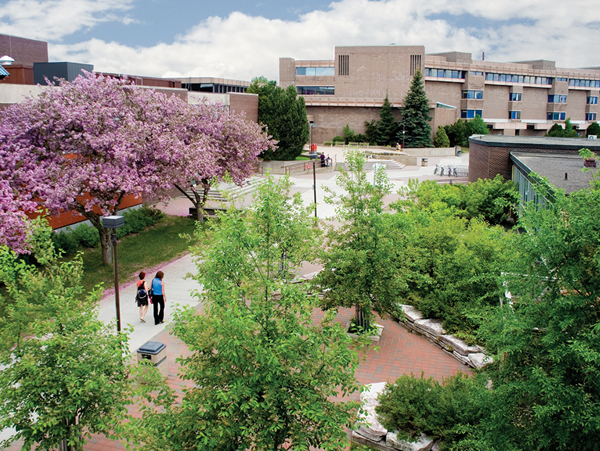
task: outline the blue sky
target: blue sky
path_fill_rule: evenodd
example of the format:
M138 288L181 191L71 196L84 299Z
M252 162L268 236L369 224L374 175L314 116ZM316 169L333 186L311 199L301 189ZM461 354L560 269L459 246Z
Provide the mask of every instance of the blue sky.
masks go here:
M73 61L93 64L96 70L152 76L210 76L247 80L257 75L264 75L271 79L278 79L278 59L284 55L298 59L332 59L334 45L424 45L427 53L455 50L472 53L479 60L483 51L489 61L515 61L531 59L553 59L559 67L600 66L600 54L594 50L600 40L600 8L595 0L532 0L484 2L480 0L343 0L329 3L307 0L300 2L266 0L250 1L221 0L216 2L183 0L172 2L153 0L0 0L0 33L48 41L51 61Z

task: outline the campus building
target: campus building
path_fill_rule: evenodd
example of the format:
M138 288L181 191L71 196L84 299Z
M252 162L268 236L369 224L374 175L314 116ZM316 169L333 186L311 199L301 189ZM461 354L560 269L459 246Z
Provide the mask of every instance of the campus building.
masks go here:
M379 110L387 94L393 107L401 107L416 70L423 72L434 134L438 127L455 122L459 118L470 119L480 115L493 135L544 136L555 122L562 123L569 117L576 128L582 131L598 119L598 100L600 89L600 68L573 69L556 67L555 62L543 60L502 63L474 60L471 53L454 52L425 54L425 46L390 46L354 46L334 47L334 60L296 60L292 58L280 58L279 65L280 84L284 89L293 84L300 95L304 97L309 118L314 123L313 140L321 142L342 134L343 127L348 124L357 134L366 131L364 121L379 120Z

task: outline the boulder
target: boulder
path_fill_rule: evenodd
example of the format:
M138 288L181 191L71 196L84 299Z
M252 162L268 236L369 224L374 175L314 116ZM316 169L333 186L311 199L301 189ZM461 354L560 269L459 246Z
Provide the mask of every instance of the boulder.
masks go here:
M386 439L386 445L394 449L405 451L423 451L431 449L433 440L424 434L421 434L417 442L411 442L403 440L399 440L397 437L397 431L393 432L388 432Z
M362 436L370 440L377 441L385 440L388 431L379 422L375 409L378 404L377 396L385 389L386 382L384 382L367 385L365 390L361 393L362 409L363 411L360 416L359 423L359 427L356 432L357 432Z
M455 359L464 364L469 366L473 366L473 364L469 358L468 356L464 356L455 351L453 351L453 355Z
M374 383L365 385L365 389L361 392L360 397L360 401L373 400L377 400L379 394L383 392L388 382L380 382L378 383Z
M468 356L468 354L473 353L478 353L483 350L478 346L470 346L464 341L452 335L440 335L440 340L446 349L450 351L455 351L464 356ZM449 349L446 345L450 346L453 349Z
M473 353L468 356L471 361L473 366L476 368L481 368L486 364L491 362L491 359L487 358L486 354L480 353Z
M413 322L424 318L421 312L419 311L414 307L410 305L405 305L401 304L400 307L402 308L404 315L408 321Z
M422 319L414 322L415 326L421 331L425 334L435 338L439 337L447 332L442 328L442 321L434 319Z

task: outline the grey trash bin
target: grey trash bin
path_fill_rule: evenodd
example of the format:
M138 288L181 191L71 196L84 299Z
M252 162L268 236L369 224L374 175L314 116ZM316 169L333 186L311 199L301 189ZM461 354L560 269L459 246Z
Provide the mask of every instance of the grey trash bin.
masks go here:
M460 146L456 146L455 148L456 156L461 156L461 148Z
M421 161L421 166L423 167L427 167L428 165L428 158L422 158Z
M148 361L153 364L155 368L157 368L164 377L168 377L168 368L166 360L166 345L159 342L148 341L137 350L137 362Z

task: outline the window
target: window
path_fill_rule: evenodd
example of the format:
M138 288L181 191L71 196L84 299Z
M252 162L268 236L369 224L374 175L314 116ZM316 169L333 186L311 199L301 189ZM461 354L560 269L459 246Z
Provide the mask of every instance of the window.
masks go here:
M598 97L594 96L588 96L587 99L587 104L597 104L598 102Z
M600 80L593 80L573 79L569 79L569 86L580 87L596 87L596 88L600 87Z
M565 82L568 80L566 77L558 77L557 76L556 81Z
M296 67L296 75L320 76L331 76L335 75L333 67Z
M484 75L483 71L471 71L470 70L469 75L479 76L483 76Z
M339 75L349 75L349 55L338 55L338 67Z
M534 84L551 85L554 79L550 77L544 77L528 76L513 74L504 74L485 72L485 80L490 81L497 81L513 83L523 83Z
M522 93L510 93L509 96L509 100L512 101L521 101L521 99Z
M483 99L483 91L479 90L463 90L462 93L462 98L465 99Z
M586 121L596 121L597 113L586 113Z
M521 111L509 111L509 119L520 119L521 115Z
M476 116L482 117L482 110L461 110L461 118L466 119L472 119Z
M298 94L303 95L334 95L334 86L298 86L296 87Z
M567 101L567 96L565 95L548 95L548 103L566 103Z
M564 112L548 112L547 115L547 120L560 121L564 121L566 118L566 113Z
M411 55L410 58L410 76L414 76L417 71L421 71L421 55Z
M425 68L424 75L427 77L448 78L461 79L465 79L465 71L452 70L446 69Z

